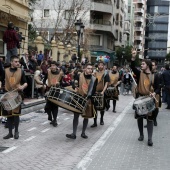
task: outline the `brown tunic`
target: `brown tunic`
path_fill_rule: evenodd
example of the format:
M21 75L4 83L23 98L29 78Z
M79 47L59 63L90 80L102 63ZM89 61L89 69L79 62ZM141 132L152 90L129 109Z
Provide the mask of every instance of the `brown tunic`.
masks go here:
M50 71L52 70L48 70L48 87L55 86L56 86L56 84L60 82L63 75L63 71L62 73L61 70L59 74L54 74Z
M16 68L18 69L14 72L12 72L11 73L10 68L6 68L5 71L5 90L7 91L11 91L18 88L20 85L22 72L20 68ZM7 111L3 110L2 115L5 116L9 117L12 116L16 116L20 115L21 111L21 106L18 106L18 107L10 111Z
M104 75L105 71L104 70L100 72L97 72L93 75L98 79L98 83L96 88L96 92L101 92L104 88Z
M109 73L110 81L109 85L116 85L116 84L118 81L119 77L119 73L118 72L115 74Z
M141 71L140 76L139 84L138 89L139 94L144 95L148 95L151 93L149 92L153 92L154 91L152 85L154 82L154 75L152 74L146 74Z
M84 76L84 73L81 73L79 79L79 87L78 94L79 94L85 97L87 96L89 85L91 80L90 79L86 79ZM94 118L96 114L94 107L94 106L91 101L90 98L87 103L87 106L84 111L82 115L82 117L87 118Z

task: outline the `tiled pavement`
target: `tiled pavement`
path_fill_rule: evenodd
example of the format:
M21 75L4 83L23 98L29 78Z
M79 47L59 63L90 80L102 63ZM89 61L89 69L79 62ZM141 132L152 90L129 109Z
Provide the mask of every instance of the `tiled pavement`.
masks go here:
M131 109L127 111L119 125L114 130L110 136L105 142L100 150L94 151L96 143L81 161L77 165L75 169L100 170L170 170L170 163L169 165L170 159L170 111L165 109L165 105L163 105L158 116L158 126L154 127L153 138L153 147L147 146L147 131L146 127L144 133L145 137L144 141L140 142L137 139L139 134L137 128L137 122L134 120ZM110 127L114 126L114 122L110 126Z
M10 148L0 153L0 170L58 170L84 169L93 170L91 169L100 170L169 170L170 147L169 146L170 137L169 133L170 129L169 124L170 112L164 109L164 104L158 116L158 127L154 127L154 132L153 137L154 147L147 147L147 134L145 128L145 139L142 143L137 140L138 136L138 131L136 122L133 117L133 112L129 103L132 104L133 98L130 96L120 96L120 100L117 104L117 113L111 112L111 108L105 115L105 126L98 125L98 127L94 129L90 128L90 125L94 122L91 118L87 130L87 135L90 137L86 140L80 137L82 125L82 118L80 118L76 141L65 138L65 134L72 132L72 122L73 114L66 114L69 112L60 108L59 117L59 126L56 128L52 127L47 120L47 115L41 112L37 113L34 112L21 116L20 135L19 140L9 139L11 140L3 140L2 137L6 134L7 130L3 128L3 125L0 125L0 146L5 146Z
M107 130L110 125L120 114L123 110L126 105L128 105L132 98L131 96L120 96L120 100L117 104L117 113L111 112L111 109L106 113L104 118L105 124L104 126L98 125L98 127L94 129L89 127L93 124L93 119L89 119L89 124L87 130L87 134L89 137L87 140L80 137L82 126L82 118L80 117L76 140L67 139L65 135L72 132L72 124L73 114L67 113L69 112L61 108L59 111L59 116L58 123L59 121L59 126L55 128L51 126L47 120L47 114L42 112L38 113L34 112L21 116L21 123L19 128L20 134L20 138L17 140L13 139L5 140L2 139L4 135L6 135L7 131L1 123L0 128L0 146L8 147L10 148L0 153L0 159L1 161L0 166L0 170L8 170L12 169L19 170L32 170L36 169L41 170L68 170L73 169L76 165L85 155L89 150L98 140L103 133Z

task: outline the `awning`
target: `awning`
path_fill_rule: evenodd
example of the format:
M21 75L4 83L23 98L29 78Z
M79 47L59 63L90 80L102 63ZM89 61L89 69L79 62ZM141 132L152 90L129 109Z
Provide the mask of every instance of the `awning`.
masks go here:
M110 53L105 51L91 51L91 55L96 57L99 56L109 56L110 57L110 61L112 61L117 58L116 57L115 51L110 51Z

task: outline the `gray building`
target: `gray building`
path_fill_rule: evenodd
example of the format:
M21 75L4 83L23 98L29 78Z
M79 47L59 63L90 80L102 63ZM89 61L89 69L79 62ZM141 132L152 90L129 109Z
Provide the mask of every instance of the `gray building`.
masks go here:
M146 25L145 44L145 49L150 49L145 51L145 58L153 59L158 61L159 63L163 63L164 60L167 53L168 33L169 13L169 1L155 0L148 0L147 3L147 14L146 16L147 20Z

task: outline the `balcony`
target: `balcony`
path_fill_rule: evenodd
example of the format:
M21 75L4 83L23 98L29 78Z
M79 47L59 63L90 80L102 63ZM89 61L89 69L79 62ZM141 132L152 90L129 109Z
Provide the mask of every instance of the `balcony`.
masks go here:
M99 2L92 2L91 5L91 10L97 11L101 12L108 13L112 14L112 5L110 4L102 3L102 4Z
M145 0L134 0L133 3L137 3L144 4L145 2Z
M111 22L106 20L100 19L94 19L90 21L91 27L91 29L97 30L104 31L112 32Z
M137 45L136 48L140 50L141 52L143 48L142 45Z
M144 39L140 36L135 36L134 38L135 40L139 40L142 41Z
M133 19L136 21L143 22L143 17L137 16Z
M144 56L141 54L139 54L139 59L144 59Z
M136 13L144 13L144 10L141 8L135 8L134 11Z
M141 27L135 27L135 31L143 31L143 28Z

